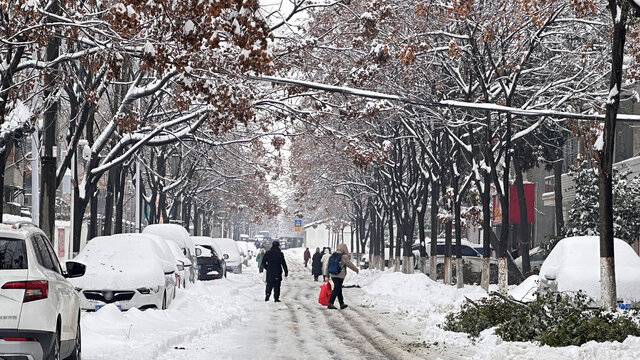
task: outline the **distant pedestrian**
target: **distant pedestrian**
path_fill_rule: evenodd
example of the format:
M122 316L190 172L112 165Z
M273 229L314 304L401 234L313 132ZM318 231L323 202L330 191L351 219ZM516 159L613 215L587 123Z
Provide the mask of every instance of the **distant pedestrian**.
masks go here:
M314 254L312 258L312 274L314 277L314 281L318 281L318 277L322 274L322 253L321 253L319 248L316 248L316 252Z
M323 255L321 259L322 265L322 270L323 280L329 280L328 266L328 262L331 255L331 250L329 247L325 247L323 251Z
M340 267L340 272L337 274L330 274L332 280L334 285L332 290L330 299L327 308L332 309L336 309L333 303L337 297L340 305L340 309L344 309L348 307L344 302L342 291L343 283L347 273L346 268L348 267L357 273L359 273L359 269L350 261L349 256L349 252L346 244L342 244L338 245L336 252L337 254L341 254L341 257L339 265Z
M264 268L263 267L263 257L265 253L265 252L264 248L261 248L259 253L256 258L257 263L259 268L259 272L262 273Z
M274 241L270 250L265 253L262 260L263 266L267 272L267 282L265 296L265 301L269 301L272 289L274 292L274 302L280 302L280 289L282 278L282 273L284 269L284 276L288 277L288 268L283 254L279 247L279 241Z
M310 253L309 248L306 248L305 252L304 253L304 266L307 267L308 263L308 262L311 258L311 254Z

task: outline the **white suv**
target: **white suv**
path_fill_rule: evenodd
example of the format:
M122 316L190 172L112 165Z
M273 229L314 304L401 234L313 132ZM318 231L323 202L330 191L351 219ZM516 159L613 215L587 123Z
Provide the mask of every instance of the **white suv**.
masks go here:
M80 359L81 343L79 299L73 287L65 278L83 275L85 268L80 264L67 264L67 272L63 272L51 244L42 231L36 226L26 223L12 225L0 224L0 358L21 359Z

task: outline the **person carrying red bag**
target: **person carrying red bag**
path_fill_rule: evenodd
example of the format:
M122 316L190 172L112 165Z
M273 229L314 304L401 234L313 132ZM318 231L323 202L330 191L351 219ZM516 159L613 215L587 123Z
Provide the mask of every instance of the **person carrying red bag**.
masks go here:
M320 285L321 291L318 300L319 304L323 306L327 306L329 303L330 298L332 290L331 283L327 280L325 280L321 286Z
M342 292L342 286L347 273L346 268L350 268L357 273L359 273L359 269L349 260L349 252L346 244L342 243L337 247L336 251L329 260L329 264L328 269L334 285L327 307L329 309L337 309L333 304L337 297L340 305L340 309L344 309L348 307L344 302ZM334 257L336 258L334 262Z

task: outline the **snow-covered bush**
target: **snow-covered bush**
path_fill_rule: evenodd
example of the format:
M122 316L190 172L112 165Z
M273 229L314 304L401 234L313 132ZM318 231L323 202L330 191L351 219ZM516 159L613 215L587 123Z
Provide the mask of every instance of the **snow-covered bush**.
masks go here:
M495 327L495 333L506 341L538 341L542 344L552 346L580 345L590 341L623 341L628 336L640 336L640 327L637 311L611 312L599 309L589 309L588 307L592 300L582 292L572 295L549 293L538 296L536 300L529 303L521 303L494 292L488 297L475 302L470 300L463 304L460 312L448 314L442 327L446 330L467 333L472 337L476 337L485 329Z

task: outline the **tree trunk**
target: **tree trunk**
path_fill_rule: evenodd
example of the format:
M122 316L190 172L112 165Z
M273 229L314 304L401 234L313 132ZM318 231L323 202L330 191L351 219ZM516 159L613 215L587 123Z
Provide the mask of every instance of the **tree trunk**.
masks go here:
M432 182L431 201L431 234L429 254L430 256L430 277L433 281L437 281L437 247L438 225L438 221L437 217L439 209L438 206L439 189L439 185L436 181Z
M113 223L114 197L114 190L117 180L115 168L109 169L108 176L107 191L105 200L104 223L104 228L103 235L112 235Z
M563 236L564 232L563 206L562 183L561 183L563 151L559 148L557 159L553 166L554 176L554 194L555 210L556 236Z
M449 219L445 224L445 238L444 261L444 284L451 285L452 283L452 265L451 260L452 260L451 256L452 250L451 252L452 238L452 224Z
M457 288L464 288L464 278L462 256L461 252L462 250L462 246L461 241L462 237L461 214L461 202L459 186L459 178L457 175L453 177L454 203L454 211L456 250L456 282Z
M522 258L522 271L524 275L530 272L530 265L529 252L530 246L529 231L527 210L522 169L516 156L514 160L515 182L518 198L520 224L518 224L520 243L520 254Z
M491 275L490 271L491 245L491 235L492 231L491 226L491 213L490 209L491 195L490 177L489 174L485 172L484 177L484 187L481 195L481 199L483 208L483 220L482 224L483 234L483 265L481 279L481 287L488 292Z
M394 265L395 259L394 235L394 221L395 219L393 214L394 208L393 210L393 205L390 205L388 210L389 216L388 226L389 230L389 243L388 266L390 268L394 268L394 271L398 271L396 270ZM386 248L386 244L383 244L383 252ZM398 226L398 232L400 229Z
M614 309L617 303L614 248L612 176L612 168L614 153L615 130L620 99L620 94L622 75L622 70L626 32L626 15L630 10L630 5L627 1L623 1L621 7L616 0L609 0L609 7L614 23L612 45L612 68L609 82L610 98L606 105L606 112L602 137L603 143L602 148L597 150L599 197L600 233L601 297L603 308ZM623 11L623 14L618 14L618 11Z
M126 176L126 172L123 167L119 166L117 168L117 178L118 182L116 186L116 209L115 220L114 233L119 234L123 232L123 217L124 199Z
M426 210L425 208L426 202L423 202L422 210L418 214L419 239L420 243L419 252L420 250L419 266L420 272L426 275L427 271L426 243L425 220ZM426 200L426 193L425 198Z
M90 199L89 206L90 204L90 218L88 236L88 241L96 237L97 237L97 228L98 226L97 221L98 205L97 207L98 200L97 195L99 191L95 191L93 195Z

